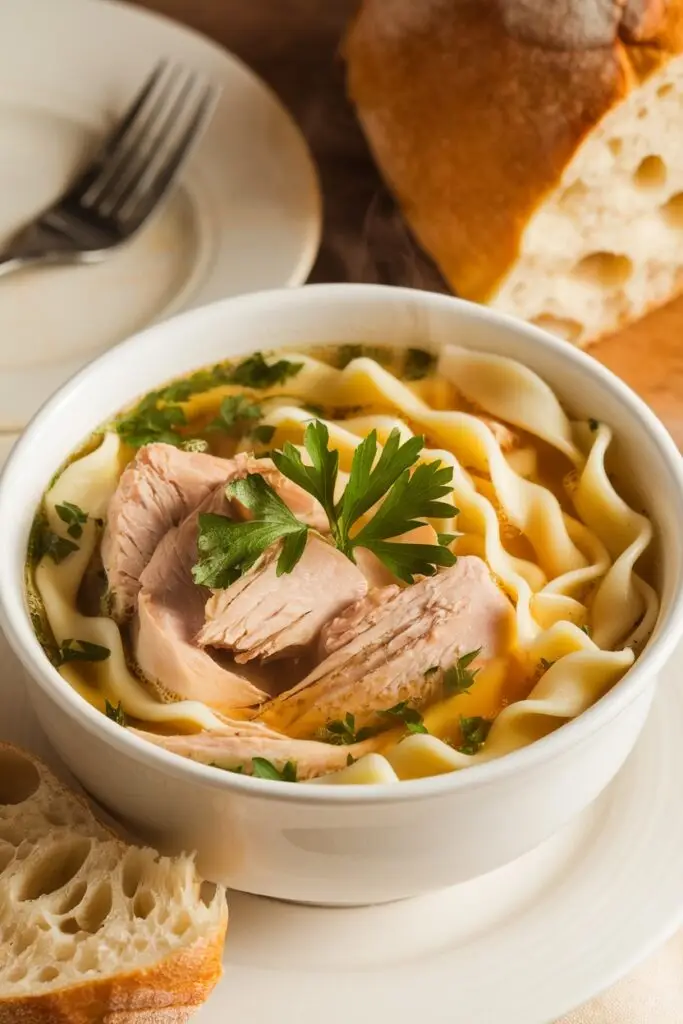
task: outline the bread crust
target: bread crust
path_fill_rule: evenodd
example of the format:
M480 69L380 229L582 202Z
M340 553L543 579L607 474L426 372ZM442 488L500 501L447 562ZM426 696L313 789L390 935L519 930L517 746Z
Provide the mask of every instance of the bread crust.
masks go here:
M156 963L142 969L130 971L38 994L0 999L0 1024L184 1024L209 996L222 974L222 957L228 921L227 904L223 901L221 918L211 936L199 939L192 944L178 949ZM42 760L31 753L9 744L0 742L0 754L16 755L33 765L52 799L64 798L80 816L80 831L85 824L90 835L105 841L111 836L123 847L128 846L108 826L101 823L86 800L59 780Z
M182 949L146 970L136 971L39 995L0 1001L0 1024L177 1024L184 1024L208 997L220 978L222 971L222 955L225 933L225 928L209 941L201 940L190 947Z
M642 81L683 50L683 0L515 0L377 0L365 0L346 37L347 86L373 154L419 242L435 260L451 287L464 297L486 302L517 258L524 227L540 204L558 186L564 169L593 128Z

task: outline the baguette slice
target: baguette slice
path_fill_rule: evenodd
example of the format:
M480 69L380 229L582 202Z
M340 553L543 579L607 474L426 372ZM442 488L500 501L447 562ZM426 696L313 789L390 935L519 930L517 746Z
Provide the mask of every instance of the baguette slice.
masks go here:
M39 759L10 745L0 744L0 1024L182 1024L202 1005L221 975L221 958L227 924L225 893L220 888L205 902L200 893L201 884L192 857L162 858L154 850L128 846L97 821L84 801L62 785Z
M377 164L400 202L406 221L456 293L533 322L582 347L634 320L683 290L683 136L678 128L683 112L683 0L407 0L364 0L346 40L349 91Z

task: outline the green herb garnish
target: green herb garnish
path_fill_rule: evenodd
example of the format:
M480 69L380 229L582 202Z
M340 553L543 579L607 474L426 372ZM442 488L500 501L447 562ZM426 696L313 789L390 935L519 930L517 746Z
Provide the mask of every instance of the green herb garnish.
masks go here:
M260 424L249 430L247 436L259 444L268 444L272 439L276 431L274 426L267 424Z
M480 669L469 669L470 665L482 651L481 647L458 658L457 662L444 672L443 682L445 692L450 696L464 693L468 693Z
M428 351L417 348L409 348L406 354L403 371L403 375L406 380L416 380L425 378L433 369L436 363L436 356Z
M67 639L59 646L59 654L60 664L65 664L69 662L76 661L96 662L105 660L110 657L111 651L106 647L85 640Z
M459 752L470 755L476 754L481 748L486 740L492 724L492 722L480 716L466 717L460 716L461 744L456 748Z
M297 768L296 763L290 760L286 762L281 770L276 767L272 762L267 759L260 757L252 757L252 776L254 777L279 781L292 782L297 782Z
M408 732L413 733L427 733L428 731L423 722L423 717L419 711L415 708L410 706L408 701L401 701L392 707L382 711L383 715L391 716L398 719L406 725Z
M47 556L51 558L55 564L59 564L75 551L79 550L79 545L72 540L61 536L46 528L41 534L39 547L40 557Z
M592 418L589 418L588 423L589 427L592 432L596 432L600 426L600 422L596 419Z
M584 632L589 638L591 635L590 627L586 624L584 624L579 627L583 633Z
M165 443L178 446L182 439L174 429L186 425L186 417L183 408L165 396L170 392L174 393L172 385L164 391L154 391L149 393L130 414L119 420L116 425L117 432L128 445L138 448L150 443Z
M208 766L224 771L226 771L237 774L244 774L244 764L231 767L220 765L215 762L209 762Z
M116 706L112 705L109 700L105 699L105 711L106 717L114 722L118 725L124 727L126 726L126 716L120 700Z
M246 522L235 521L225 516L202 512L199 516L198 547L199 560L192 570L195 583L212 588L225 588L250 568L267 548L284 538L277 564L277 576L291 572L303 553L309 528L298 520L260 474L253 474L227 485L226 494L237 498L239 502L249 509L253 518Z
M240 363L232 372L230 378L230 383L237 384L255 389L266 389L285 382L289 378L297 375L303 367L304 363L297 363L282 359L272 364L268 364L261 353L257 352Z
M54 507L60 519L67 525L67 533L72 537L77 539L81 537L83 532L83 525L87 522L88 516L80 507L70 502L65 502Z
M354 756L349 753L346 760L346 765L349 766L353 765L359 759L352 757Z
M326 742L338 745L351 745L369 738L376 731L372 728L366 726L356 731L355 716L348 711L343 719L335 720L328 722L323 731L321 736Z
M440 460L419 465L411 472L424 445L424 437L414 437L401 444L399 430L392 430L377 459L377 433L373 430L355 449L348 483L339 501L333 502L338 470L338 452L328 450L329 435L326 425L316 420L309 424L305 432L304 443L312 465L305 466L297 448L287 441L281 452L273 452L272 457L278 469L319 501L328 517L332 537L337 547L353 561L353 548L362 547L372 551L396 576L411 584L415 574L433 575L437 566L452 566L457 559L447 548L437 545L391 543L389 538L395 538L421 526L424 518L449 518L458 513L454 506L437 500L451 493L452 467L441 467ZM352 537L351 531L360 518L382 500L376 514Z
M250 420L259 420L262 416L262 410L260 405L244 395L231 395L224 398L220 404L218 416L208 425L207 429L223 431L231 436L241 436Z
M393 429L375 465L378 435L373 430L356 448L347 485L339 501L335 503L334 494L338 471L338 452L328 448L329 434L326 426L316 419L306 427L304 441L312 466L305 465L297 448L287 441L282 450L270 453L275 465L286 476L319 501L329 521L332 538L337 548L353 561L356 546L369 549L399 578L411 584L415 574L434 575L437 566L452 566L457 557L442 545L406 544L390 540L422 525L423 518L450 518L459 511L452 505L437 500L451 493L452 469L437 461L419 465L411 472L425 441L422 437L411 438L401 445L399 431ZM192 572L196 583L215 588L226 587L254 564L267 548L283 537L284 541L278 564L278 575L291 572L304 551L308 527L297 519L262 477L256 474L227 485L226 494L234 496L253 513L249 522L235 522L223 516L204 514L199 516L198 561ZM373 518L351 537L351 531L358 519L384 498Z
M541 657L540 661L540 665L544 672L551 668L555 664L555 660L552 661Z

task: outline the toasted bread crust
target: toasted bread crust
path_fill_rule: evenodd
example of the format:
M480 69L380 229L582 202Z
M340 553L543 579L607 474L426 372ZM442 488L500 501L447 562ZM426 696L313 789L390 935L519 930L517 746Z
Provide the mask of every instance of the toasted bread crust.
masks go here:
M379 166L420 243L430 253L455 291L468 298L486 302L516 259L523 231L532 214L559 182L565 167L594 127L642 81L683 50L683 0L592 0L420 0L365 0L345 40L349 92Z
M130 973L41 995L0 1001L0 1024L168 1024L184 1024L208 997L222 974L221 960L225 935L225 929L209 942L201 941L176 953L149 969Z
M221 916L212 934L174 951L156 963L138 970L126 969L120 973L31 995L0 998L0 1024L184 1024L209 996L222 974L222 956L228 920L227 904L223 900ZM0 754L16 755L32 764L51 801L55 803L62 797L70 806L74 828L103 841L115 837L123 849L127 846L93 814L91 807L79 793L75 793L54 776L51 770L35 755L6 743L0 743Z

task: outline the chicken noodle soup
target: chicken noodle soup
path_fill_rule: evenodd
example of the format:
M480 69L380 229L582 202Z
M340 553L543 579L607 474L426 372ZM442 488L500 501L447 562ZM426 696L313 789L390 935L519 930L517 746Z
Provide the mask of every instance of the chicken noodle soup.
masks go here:
M604 465L613 436L607 423L573 420L541 378L513 360L450 346L440 352L345 347L254 356L200 371L149 394L90 439L53 481L36 516L28 557L27 585L34 623L48 656L79 693L119 725L172 752L224 770L293 782L313 779L330 784L388 782L448 772L491 759L528 744L582 713L623 676L651 631L658 611L657 596L638 562L653 536L649 520L627 504Z

